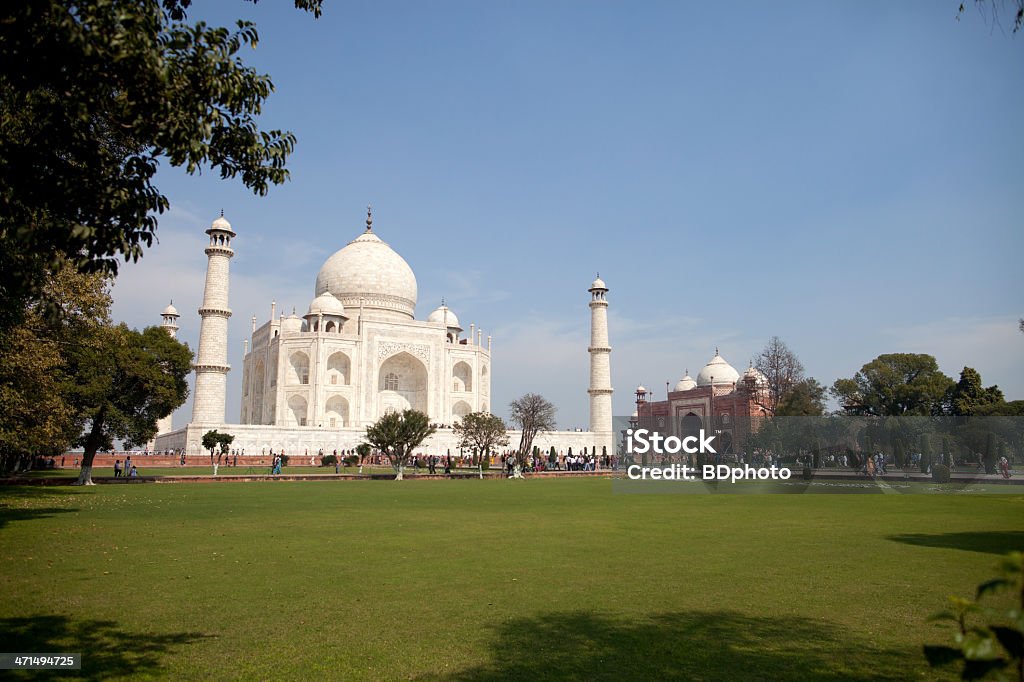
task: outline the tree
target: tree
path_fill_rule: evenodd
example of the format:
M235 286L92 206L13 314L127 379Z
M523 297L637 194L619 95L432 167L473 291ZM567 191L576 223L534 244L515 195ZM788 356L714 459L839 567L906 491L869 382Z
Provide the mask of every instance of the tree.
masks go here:
M793 385L782 397L775 410L775 416L822 416L825 412L825 395L826 389L816 380L808 377Z
M1002 0L974 0L975 7L984 14L990 15L993 23L997 25L1000 23L999 17L1005 10L1007 3L1011 8L1010 14L1013 24L1012 32L1017 33L1024 25L1024 0L1012 0L1008 3ZM961 2L958 9L957 18L958 22L966 10L966 2Z
M981 376L974 368L964 367L960 374L959 381L950 388L947 397L947 411L954 416L970 416L990 405L1005 403L1004 395L998 387L994 385L983 389Z
M66 361L69 349L97 327L109 323L110 299L107 280L99 275L83 276L68 267L48 276L45 283L46 295L61 311L60 316L47 316L38 300L28 301L18 315L23 321L19 325L0 332L0 424L0 471L15 471L28 466L35 457L63 452L72 445L81 428L64 387L71 381L67 374Z
M230 446L234 440L234 436L226 433L221 433L214 429L209 431L204 434L201 441L203 448L210 451L212 461L215 453L218 454L218 461L220 455L227 453Z
M766 378L768 387L765 407L770 417L774 415L781 400L793 387L804 379L804 368L794 352L777 336L773 336L755 360L754 365Z
M384 415L373 425L367 428L366 441L387 456L396 473L396 480L403 480L404 466L415 450L424 440L436 431L436 427L430 424L428 416L418 410L407 409L400 413L392 412Z
M513 424L522 431L520 441L516 454L516 466L515 477L521 477L521 470L525 464L527 455L531 452L534 439L539 432L554 430L556 424L555 419L556 409L554 405L540 395L533 393L529 393L510 403L510 418Z
M295 146L295 135L277 130L261 131L255 121L273 88L270 78L245 65L238 55L241 47L258 45L258 32L251 22L239 21L233 30L186 21L191 0L10 0L0 6L0 203L0 330L14 324L22 302L41 293L46 270L56 271L66 262L83 272L117 273L119 257L136 261L154 241L158 215L166 211L170 203L151 182L161 159L192 174L207 166L226 178L239 177L245 186L260 195L289 178L284 164ZM295 0L295 6L319 16L322 0Z
M940 371L933 355L896 353L881 355L865 365L851 379L839 379L833 384L832 392L847 413L857 415L888 416L925 416L942 414L947 393L953 385L953 380Z
M117 326L103 325L71 347L69 355L66 390L82 430L76 443L84 448L78 485L90 485L93 459L98 449L110 449L115 439L123 440L127 447L144 443L156 435L157 421L184 403L188 394L186 378L190 371L193 357L190 349L157 326L146 327L141 333L122 324Z
M506 425L500 417L486 412L474 412L463 416L461 420L454 425L453 429L458 438L459 448L470 448L480 456L489 458L492 448L508 446L509 441Z
M358 460L359 473L361 474L365 459L371 454L372 448L370 444L366 443L360 443L356 448Z

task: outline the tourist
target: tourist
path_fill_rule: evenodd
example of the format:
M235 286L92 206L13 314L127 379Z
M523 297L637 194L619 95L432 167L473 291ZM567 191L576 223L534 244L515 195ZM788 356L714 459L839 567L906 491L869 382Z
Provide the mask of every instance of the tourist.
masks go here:
M139 475L138 474L136 466L133 464L131 467L129 475L130 477L135 478Z
M121 464L119 459L116 459L114 465L114 477L117 478L121 476Z
M1005 457L1001 457L999 465L1000 470L1001 474L1004 479L1009 479L1011 476L1009 468L1009 460Z

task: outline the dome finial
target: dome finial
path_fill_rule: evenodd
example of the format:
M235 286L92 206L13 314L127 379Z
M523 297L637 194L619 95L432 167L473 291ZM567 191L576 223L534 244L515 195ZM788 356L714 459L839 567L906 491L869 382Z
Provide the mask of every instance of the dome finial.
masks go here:
M720 355L719 348L716 344L715 354L716 356Z
M441 300L441 306L444 307L446 306L446 302L444 297L442 297Z
M220 213L220 217L224 218L224 210L225 209L221 208Z
M372 231L372 205L367 205L366 231L368 232Z

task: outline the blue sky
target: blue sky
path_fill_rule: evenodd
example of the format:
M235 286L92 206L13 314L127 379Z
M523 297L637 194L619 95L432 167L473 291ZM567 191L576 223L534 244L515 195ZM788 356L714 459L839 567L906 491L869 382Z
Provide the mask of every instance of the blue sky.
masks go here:
M957 2L711 3L647 2L326 2L320 21L281 2L259 2L197 2L191 16L225 26L241 16L257 22L262 43L242 56L276 84L260 124L292 130L298 137L290 182L259 198L213 171L195 177L165 166L157 180L173 207L160 221L160 241L139 264L126 265L115 288L115 316L139 327L156 322L168 298L183 312L181 338L196 347L205 263L203 231L223 208L238 233L233 264L228 420L238 420L242 347L254 312L262 325L275 298L280 310L305 312L320 264L362 231L366 203L374 204L375 230L411 264L419 283L418 317L423 318L445 297L467 328L472 321L494 336L494 412L528 390L542 393L557 404L562 428L587 425L589 284L598 270L609 287L615 413L628 415L638 382L663 395L665 382L698 372L717 347L740 370L776 334L802 358L808 373L828 385L884 352L930 352L951 377L970 364L1013 399L1024 398L1024 334L1020 334L1024 156L1024 39L971 8L956 21ZM174 418L179 426L189 419L191 400Z

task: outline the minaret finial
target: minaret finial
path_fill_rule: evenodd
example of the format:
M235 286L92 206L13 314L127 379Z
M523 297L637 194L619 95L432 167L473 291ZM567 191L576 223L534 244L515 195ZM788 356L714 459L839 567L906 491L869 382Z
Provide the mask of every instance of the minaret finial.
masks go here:
M372 231L372 205L368 205L367 208L366 228L367 232Z
M224 210L225 209L221 208L220 213L220 217L224 218Z
M717 357L720 353L719 352L719 348L716 344L715 354Z
M442 307L446 306L445 298L443 296L441 299L441 305Z

